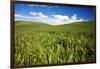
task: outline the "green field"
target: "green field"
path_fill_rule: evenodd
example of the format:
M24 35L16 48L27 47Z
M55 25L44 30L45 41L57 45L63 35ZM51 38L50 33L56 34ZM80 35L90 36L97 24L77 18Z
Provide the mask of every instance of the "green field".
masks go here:
M18 66L23 65L46 64L55 64L72 63L81 63L94 62L95 60L95 47L94 43L95 43L94 27L94 23L93 21L83 22L77 23L79 22L69 24L54 26L43 23L32 22L24 21L16 21L15 24L15 65Z

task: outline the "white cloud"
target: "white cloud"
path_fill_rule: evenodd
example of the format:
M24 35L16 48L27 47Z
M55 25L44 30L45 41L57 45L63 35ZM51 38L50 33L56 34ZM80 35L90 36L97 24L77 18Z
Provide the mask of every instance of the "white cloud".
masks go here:
M88 21L83 19L84 18L78 19L78 18L77 14L74 14L74 15L70 17L66 15L58 15L60 14L56 15L52 15L48 16L44 14L41 12L30 12L30 15L32 16L24 16L19 14L15 14L15 20L19 20L28 21L34 21L46 23L52 25L57 25L68 24L76 22Z
M43 18L47 18L49 17L45 15L41 12L39 12L37 13L39 17Z
M32 19L34 17L30 16L26 16L19 14L15 14L15 18L21 18Z
M68 16L58 15L52 15L54 18L62 21L65 22L69 20L69 17Z
M43 14L42 12L30 12L30 14L36 17L44 18L48 18L48 16Z
M15 14L15 17L23 17L23 16L19 14Z
M44 22L42 21L48 18L49 17L45 15L41 12L31 12L29 13L33 16L28 15L30 16L21 15L19 14L15 14L15 21L21 20L22 21L35 21Z
M37 16L37 13L35 12L30 12L31 15L36 16Z
M21 21L19 20L24 21L29 21L33 19L35 17L30 16L26 16L19 14L15 14L15 21L19 21L17 20Z
M79 19L78 18L77 14L75 14L69 19L69 23L80 22L85 21L83 18Z
M82 18L77 21L81 22L85 20L84 19Z
M77 21L77 15L75 13L71 18L71 20L75 21L76 19Z
M55 18L51 21L48 21L52 23L52 25L56 25L68 24L76 22L88 21L83 19L84 18L78 19L78 18L77 14L74 14L73 17L72 15L70 19L69 16L57 15L51 15ZM54 23L55 24L53 24L53 23Z

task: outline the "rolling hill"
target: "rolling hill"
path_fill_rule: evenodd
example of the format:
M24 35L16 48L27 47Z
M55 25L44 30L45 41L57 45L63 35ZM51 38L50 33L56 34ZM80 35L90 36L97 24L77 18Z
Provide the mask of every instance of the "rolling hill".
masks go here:
M22 31L20 30L25 31L33 31L31 30L36 31L66 31L66 32L70 31L74 32L83 31L93 31L94 27L93 29L94 25L93 27L94 24L93 21L82 22L78 22L69 24L59 25L53 26L55 25L50 25L43 23L36 22L22 21L16 21L15 23L15 27L16 31Z

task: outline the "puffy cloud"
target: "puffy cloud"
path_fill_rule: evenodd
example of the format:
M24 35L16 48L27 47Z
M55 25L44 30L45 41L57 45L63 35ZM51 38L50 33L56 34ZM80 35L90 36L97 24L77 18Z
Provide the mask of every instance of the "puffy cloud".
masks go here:
M15 14L15 17L23 17L23 16L19 14Z
M45 15L41 12L30 12L30 14L36 17L44 18L48 18L49 17Z
M30 12L31 15L37 16L37 13L35 12Z
M64 24L68 24L76 22L88 21L86 20L85 20L82 18L78 19L78 18L77 14L74 14L73 17L72 15L70 19L69 16L57 15L52 15L54 18L51 23L55 23L51 25L59 25Z
M75 13L71 18L71 20L76 21L77 19L77 15Z
M17 20L22 21L33 21L34 18L35 20L35 17L31 16L29 16L18 14L13 15L15 16L15 21L19 21Z
M47 18L49 17L45 15L41 12L39 12L37 13L39 17L43 18Z
M29 14L30 14L29 16L24 16L19 14L15 14L15 20L22 20L25 21L26 20L26 21L37 21L37 22L43 22L43 23L46 23L51 25L62 25L62 24L70 24L70 23L74 23L74 22L82 22L82 21L88 21L83 19L83 18L80 18L79 20L77 16L77 14L74 14L73 16L70 17L66 15L59 15L59 14L58 15L50 15L50 16L48 16L42 13L42 12L30 12ZM31 15L31 16L30 15Z
M20 19L24 18L28 19L32 19L34 17L28 16L24 16L20 14L15 14L15 18L22 18Z
M69 19L69 23L80 22L85 21L83 18L79 19L78 20L77 14L75 14Z
M58 15L52 15L54 18L60 20L64 22L69 20L69 17L68 16Z

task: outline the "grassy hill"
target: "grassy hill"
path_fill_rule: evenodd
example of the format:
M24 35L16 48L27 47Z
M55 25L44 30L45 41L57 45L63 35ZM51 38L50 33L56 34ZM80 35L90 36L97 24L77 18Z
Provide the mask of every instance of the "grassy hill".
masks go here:
M53 26L55 25L50 25L43 23L35 22L21 21L17 21L16 20L15 25L16 30L22 31L20 30L27 31L32 30L36 31L34 30L39 31L67 31L65 32L71 31L69 32L73 31L71 32L85 31L93 31L93 21L83 22L78 22L69 24L59 25Z
M59 64L76 63L81 63L94 62L95 60L95 38L93 34L96 32L93 32L94 28L94 24L93 21L84 22L80 22L68 24L54 26L43 23L20 21L16 21L15 24L15 62L15 66L33 65L44 64Z

